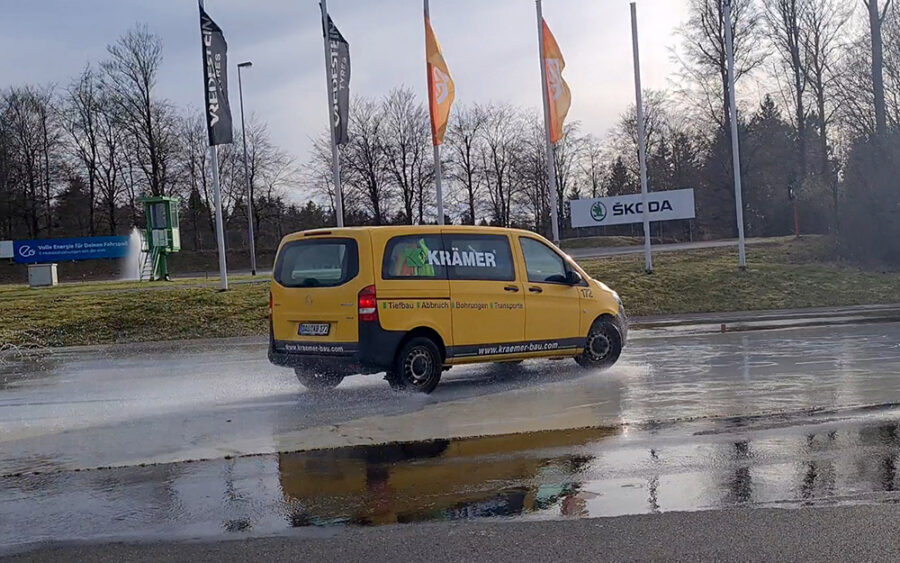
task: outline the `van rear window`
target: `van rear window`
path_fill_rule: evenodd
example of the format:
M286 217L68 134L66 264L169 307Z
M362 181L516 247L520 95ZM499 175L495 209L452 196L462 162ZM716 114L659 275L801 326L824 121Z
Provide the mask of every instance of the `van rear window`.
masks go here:
M273 276L276 282L286 287L331 287L341 285L356 277L359 271L358 248L355 239L325 239L305 240L289 242L282 247L275 265Z

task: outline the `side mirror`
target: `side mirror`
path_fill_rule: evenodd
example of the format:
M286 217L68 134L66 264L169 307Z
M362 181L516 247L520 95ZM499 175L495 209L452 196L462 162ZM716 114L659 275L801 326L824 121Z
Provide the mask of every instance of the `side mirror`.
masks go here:
M566 273L566 283L573 286L577 285L583 281L582 277L577 271L573 270L568 270Z

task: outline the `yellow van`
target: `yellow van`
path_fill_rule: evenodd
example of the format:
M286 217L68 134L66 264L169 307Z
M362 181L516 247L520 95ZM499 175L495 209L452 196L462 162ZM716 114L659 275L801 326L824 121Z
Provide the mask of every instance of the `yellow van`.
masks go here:
M333 389L349 374L385 372L391 387L429 393L436 387L443 371L454 365L482 362L514 362L531 358L573 358L585 368L607 368L617 361L627 337L627 319L618 295L602 283L589 277L574 261L541 236L525 230L467 226L394 226L310 230L286 236L278 248L270 294L270 362L294 369L300 382L310 390Z

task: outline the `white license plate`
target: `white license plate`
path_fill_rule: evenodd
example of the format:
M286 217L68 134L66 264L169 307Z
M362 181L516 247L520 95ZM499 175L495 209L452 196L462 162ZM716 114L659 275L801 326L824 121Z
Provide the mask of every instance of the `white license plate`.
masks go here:
M301 323L298 330L298 334L302 336L328 336L330 329L330 323Z

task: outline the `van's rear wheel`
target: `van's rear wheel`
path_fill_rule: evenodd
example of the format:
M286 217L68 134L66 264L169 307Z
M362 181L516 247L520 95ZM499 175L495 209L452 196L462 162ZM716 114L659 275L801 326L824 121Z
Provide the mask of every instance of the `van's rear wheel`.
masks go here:
M426 337L415 337L405 343L396 357L392 367L388 372L386 378L393 389L400 390L412 390L430 394L439 383L442 371L442 359L437 345L430 339Z
M336 388L342 381L345 376L327 371L311 371L299 368L295 368L295 373L297 378L304 387L313 392L330 390Z
M592 326L587 336L583 353L575 358L576 362L582 367L592 369L605 369L611 367L618 359L622 350L622 339L620 330L613 322L603 319L598 319Z

